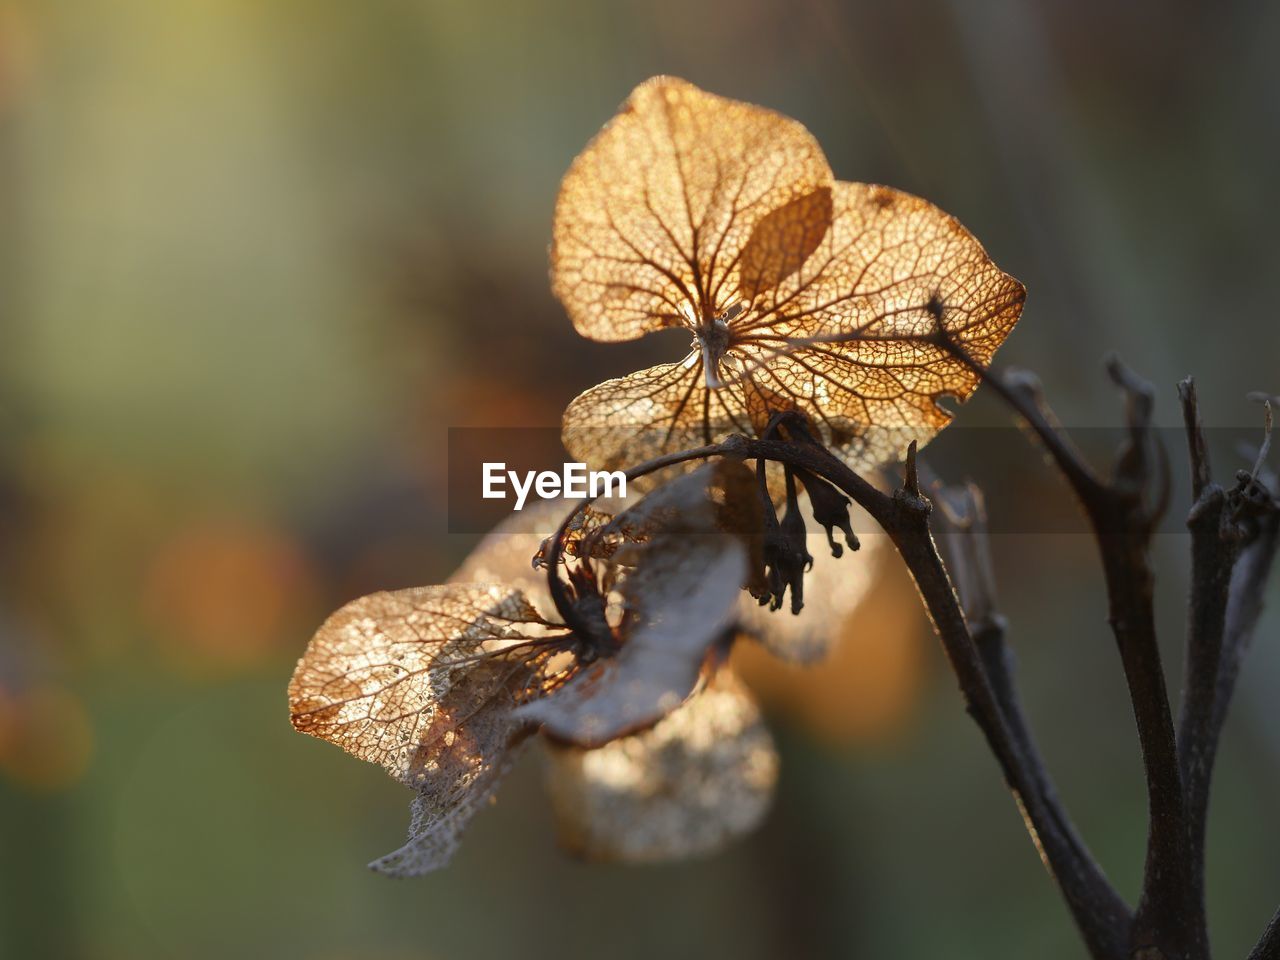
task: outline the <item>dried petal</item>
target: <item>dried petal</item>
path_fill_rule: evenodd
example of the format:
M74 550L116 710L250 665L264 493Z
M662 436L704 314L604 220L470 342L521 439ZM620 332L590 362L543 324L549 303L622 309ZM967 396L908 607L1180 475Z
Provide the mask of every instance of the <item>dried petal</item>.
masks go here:
M731 433L752 434L763 428L766 421L754 422L742 381L731 381L714 390L705 388L701 357L695 352L679 363L660 364L619 378L608 380L583 392L568 405L563 416L562 442L572 457L601 470L623 469L665 453L716 442Z
M372 866L389 873L419 873L443 865L456 847L458 832L491 791L508 763L508 749L521 737L523 724L515 716L516 707L561 683L568 673L557 665L568 641L563 631L557 636L518 590L489 584L456 584L373 594L347 604L323 623L297 667L289 687L291 718L295 729L336 744L361 759L380 764L398 780L418 790L410 845Z
M738 535L749 540L760 533L761 507L751 471L739 461L717 457L689 473L671 479L613 517L599 523L580 538L582 551L588 556L632 564L644 553L644 544L662 533L688 532L698 534L719 532Z
M765 507L762 543L762 558L765 574L756 584L763 589L754 590L753 594L761 604L766 604L773 610L781 609L788 587L791 591L791 614L799 614L804 604L804 581L806 572L812 567L813 557L807 547L807 531L798 496L793 472L787 467L784 473L785 495L785 510L779 522L772 501ZM756 465L762 491L767 490L766 463L762 460Z
M764 294L731 328L731 341L741 345L750 376L806 414L825 444L839 447L849 463L869 467L898 457L911 439L923 444L948 422L951 416L936 403L944 397L967 398L978 385L978 375L935 341L941 331L980 364L987 364L1018 319L1026 293L1021 284L998 269L975 238L956 220L926 201L886 187L837 182L833 225L803 269Z
M523 741L523 732L507 713L491 710L485 715L475 715L467 719L451 742L438 741L428 773L410 806L410 825L407 844L369 864L372 869L391 876L416 876L445 867L457 850L461 834L473 816L489 802L496 788L513 763L517 748ZM476 666L477 671L490 672L491 664Z
M649 725L678 706L694 687L709 648L727 629L733 602L747 575L748 555L759 530L760 507L751 472L740 461L718 458L663 485L585 536L578 545L586 556L608 556L613 564L635 565L622 578L618 590L623 614L616 629L618 648L580 672L579 678L542 704L530 703L520 714L542 724L547 735L583 745L597 745Z
M620 585L625 612L619 630L621 650L579 670L578 674L553 696L528 703L517 710L519 718L542 724L544 734L584 746L597 746L650 725L680 705L694 688L708 650L725 632L747 570L747 549L741 538L727 533L662 533L651 540L634 571Z
M657 862L710 854L757 827L768 810L777 776L779 758L757 707L740 683L724 670L713 685L701 690L650 729L591 750L569 747L551 747L548 785L563 845L590 859L632 862Z
M795 477L803 484L812 515L819 525L825 529L830 551L836 559L843 555L844 547L836 541L834 533L838 527L844 534L846 542L852 551L859 549L860 543L853 530L849 511L852 501L828 482L799 468L794 468Z
M763 108L715 96L674 77L656 77L636 88L617 114L575 160L564 179L556 207L551 258L553 287L581 335L600 341L630 340L657 329L688 323L692 309L715 317L727 311L740 298L739 285L758 288L768 278L779 280L793 260L770 249L774 234L794 237L796 220L806 226L821 214L822 199L805 200L831 183L831 172L819 145L800 123ZM764 218L795 201L797 217L779 217L756 233Z

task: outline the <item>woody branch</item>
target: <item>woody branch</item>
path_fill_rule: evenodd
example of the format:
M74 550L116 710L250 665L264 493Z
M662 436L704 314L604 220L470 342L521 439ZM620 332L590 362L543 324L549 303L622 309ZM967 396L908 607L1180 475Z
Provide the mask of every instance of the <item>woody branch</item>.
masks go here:
M929 528L930 502L920 491L914 449L909 454L906 481L894 494L883 493L820 446L792 441L744 440L725 444L724 452L769 459L799 467L834 484L867 511L893 541L915 581L959 683L968 714L977 722L1002 771L1049 872L1055 878L1093 957L1122 957L1130 912L1084 846L1059 799L1014 697L1007 669L994 679L976 642Z
M950 528L951 566L959 579L959 598L929 531L929 503L921 493L913 448L908 454L906 483L894 496L883 494L822 449L812 445L749 441L748 454L798 465L835 484L870 513L894 541L917 583L959 681L968 711L980 726L1022 808L1028 826L1094 957L1208 958L1209 950L1204 905L1204 836L1212 762L1240 664L1261 611L1263 591L1280 541L1280 507L1271 491L1276 479L1263 471L1266 442L1252 471L1241 471L1231 492L1213 485L1192 383L1179 385L1187 421L1195 503L1189 515L1193 557L1187 637L1186 691L1176 735L1154 625L1153 580L1147 555L1152 533L1168 505L1167 461L1152 432L1153 389L1114 358L1107 369L1127 401L1128 433L1109 480L1103 480L1081 455L1049 409L1033 376L1021 373L1002 376L972 364L1037 435L1074 492L1092 526L1104 571L1113 631L1128 684L1143 755L1149 799L1148 853L1139 906L1132 914L1099 869L1063 809L1017 699L1003 618L996 611L977 492L942 491L944 528ZM1280 959L1280 920L1273 920L1249 960Z
M1235 488L1227 492L1213 482L1193 381L1178 384L1188 438L1194 503L1186 521L1191 532L1192 574L1189 597L1185 691L1175 738L1152 616L1153 581L1147 557L1151 534L1167 504L1168 484L1164 454L1151 432L1153 389L1113 357L1107 369L1125 396L1130 430L1110 480L1105 482L1083 459L1045 403L1036 381L1027 374L997 375L974 363L959 346L943 343L993 387L1037 435L1074 492L1094 530L1104 569L1113 627L1128 683L1143 752L1149 798L1148 864L1136 915L1128 935L1131 956L1209 957L1204 901L1204 839L1213 759L1240 664L1261 611L1263 591L1280 538L1280 509L1272 492L1276 479L1263 470L1270 429L1269 408L1265 438L1253 470L1237 473ZM1275 956L1277 938L1274 920L1252 957ZM1000 676L1000 660L988 657L989 671Z
M1110 620L1128 685L1143 756L1150 805L1146 868L1137 910L1132 912L1101 871L1064 809L1019 703L1004 620L996 608L980 493L974 488L955 490L935 485L951 570L943 561L931 529L932 505L921 489L914 443L908 451L904 484L892 494L882 492L812 439L799 421L786 432L771 428L760 438L732 437L724 442L662 457L627 472L630 479L688 459L722 456L774 461L832 483L869 513L892 540L914 578L958 681L966 706L999 763L1045 865L1055 879L1092 956L1101 960L1197 960L1210 956L1204 909L1204 832L1213 760L1240 665L1261 612L1263 593L1280 541L1280 509L1274 476L1264 470L1266 439L1252 471L1239 471L1231 491L1213 484L1193 383L1180 383L1195 501L1187 520L1192 543L1192 581L1189 597L1185 691L1176 734L1154 626L1153 579L1148 558L1151 536L1168 503L1167 461L1152 431L1153 388L1114 358L1107 369L1127 402L1128 432L1109 479L1103 479L1078 451L1049 408L1034 377L1026 373L998 374L978 365L955 349L1034 431L1077 497L1097 540L1109 600ZM1248 959L1280 960L1280 911Z

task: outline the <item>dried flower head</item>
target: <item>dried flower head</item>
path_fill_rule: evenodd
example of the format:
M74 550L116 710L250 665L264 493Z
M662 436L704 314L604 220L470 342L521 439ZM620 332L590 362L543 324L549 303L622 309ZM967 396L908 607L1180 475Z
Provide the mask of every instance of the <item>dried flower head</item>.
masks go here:
M455 851L460 830L491 795L519 745L536 729L567 745L596 746L649 728L680 706L696 689L717 645L732 638L735 606L747 576L749 550L744 536L724 528L725 518L749 516L756 497L747 468L738 462L719 459L654 493L658 506L641 499L620 529L645 532L643 542L630 545L628 566L583 559L571 570L567 607L549 592L533 591L541 610L513 583L457 583L375 594L349 603L322 624L297 667L288 690L293 727L336 744L359 758L380 764L398 780L416 790L408 843L371 866L390 874L418 874L443 866ZM464 565L472 576L502 574L515 555L499 535L485 542L482 555ZM528 582L525 572L510 576L516 584ZM525 555L525 571L531 571L532 548ZM752 498L746 506L733 504L741 496ZM553 618L548 599L562 618Z
M718 439L729 432L759 433L773 412L790 409L805 415L820 440L858 470L899 458L911 440L925 443L951 419L939 400L969 397L978 377L945 343L956 343L976 362L986 364L1019 318L1025 288L994 265L975 238L955 219L927 202L888 187L835 181L818 142L798 123L766 109L709 94L680 79L659 76L636 88L615 117L575 159L563 182L555 213L551 259L553 288L581 334L598 341L624 341L670 327L689 331L693 343L685 358L600 384L577 397L564 414L564 442L575 457L608 469Z
M752 634L782 656L801 659L822 650L844 613L835 584L825 585L805 622L788 630L746 615L744 587L760 603L801 613L811 555L804 513L825 528L832 559L857 546L845 496L808 471L787 466L782 515L765 458L752 471L735 458L720 458L665 484L619 513L581 504L543 545L534 546L552 508L540 508L486 540L450 584L373 595L348 603L321 626L298 665L288 690L293 726L381 766L416 791L408 843L372 865L393 875L422 873L447 863L468 820L492 794L520 745L539 732L554 746L561 833L587 855L650 860L707 851L759 822L771 794L778 761L757 710L723 663L736 637ZM796 122L759 108L709 95L682 81L660 77L637 88L621 112L572 164L556 207L552 284L583 335L621 341L673 326L693 335L686 359L607 382L579 396L565 412L564 441L577 457L614 468L731 433L784 433L829 447L856 466L876 466L946 425L941 397L966 397L978 383L969 364L986 362L1019 317L1023 287L999 271L961 225L924 201L881 187L835 182L817 142Z

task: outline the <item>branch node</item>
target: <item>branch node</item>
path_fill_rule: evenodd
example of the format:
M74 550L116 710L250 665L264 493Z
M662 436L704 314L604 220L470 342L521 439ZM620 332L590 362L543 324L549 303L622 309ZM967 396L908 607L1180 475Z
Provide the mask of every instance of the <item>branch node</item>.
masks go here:
M905 467L904 490L910 496L918 498L921 494L917 464L917 441L912 440L907 449L905 460Z
M1129 435L1118 451L1113 480L1115 492L1138 501L1147 489L1151 479L1151 454L1159 445L1151 430L1155 401L1155 390L1151 383L1140 377L1115 354L1109 354L1105 360L1106 372L1123 394ZM1154 500L1158 507L1146 510L1149 521L1157 518L1167 497L1167 482L1162 482Z
M1212 480L1212 472L1211 463L1203 431L1203 426L1194 379L1189 376L1178 383L1177 387L1188 443L1191 472L1193 498L1198 501Z

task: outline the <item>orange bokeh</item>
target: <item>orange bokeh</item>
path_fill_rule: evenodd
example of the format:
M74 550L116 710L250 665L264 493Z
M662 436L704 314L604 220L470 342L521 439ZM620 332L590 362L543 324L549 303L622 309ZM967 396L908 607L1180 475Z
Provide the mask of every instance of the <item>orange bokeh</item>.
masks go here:
M52 684L41 684L22 691L11 692L0 690L0 769L7 777L28 788L40 791L55 791L74 784L87 768L93 749L93 731L88 713L79 697L62 687Z
M184 528L159 547L145 570L142 591L142 611L160 641L177 659L236 666L248 664L297 640L291 627L305 619L315 591L313 574L300 547L280 532L239 521L224 522L208 519Z
M882 562L860 604L836 627L838 635L827 658L808 666L781 662L759 644L749 641L736 643L731 663L767 707L791 718L818 736L835 743L875 742L897 731L910 714L922 688L925 633L918 597L895 555ZM784 610L774 616L789 616Z

